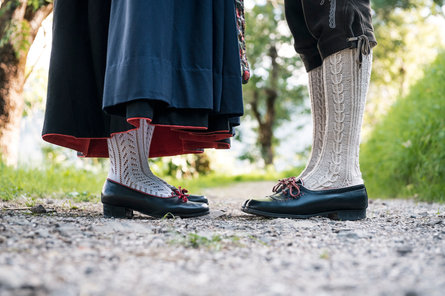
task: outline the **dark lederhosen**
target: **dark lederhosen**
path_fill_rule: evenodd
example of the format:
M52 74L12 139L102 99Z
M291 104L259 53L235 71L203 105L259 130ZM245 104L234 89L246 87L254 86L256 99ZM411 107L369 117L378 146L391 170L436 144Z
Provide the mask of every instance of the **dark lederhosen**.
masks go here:
M377 44L373 31L371 15L370 0L285 0L285 8L286 18L295 41L295 48L301 57L308 72L313 69L322 65L323 59L339 51L349 48L358 48L362 53L366 54L370 48Z

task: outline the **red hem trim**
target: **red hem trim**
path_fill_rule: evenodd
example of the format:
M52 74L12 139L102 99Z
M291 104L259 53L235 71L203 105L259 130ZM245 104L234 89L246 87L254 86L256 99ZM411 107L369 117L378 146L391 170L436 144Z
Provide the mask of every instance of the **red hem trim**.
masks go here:
M150 158L157 157L172 156L191 153L202 153L204 149L208 148L223 149L229 149L230 145L215 142L232 137L232 134L227 131L198 132L190 131L191 128L197 130L206 130L206 127L198 127L159 125L154 124L159 129L155 129L149 155ZM135 130L140 127L139 120L147 120L151 125L152 119L145 117L134 117L126 120L135 127L125 131L112 133L109 137L87 138L82 138L70 135L51 133L42 135L42 139L47 142L57 145L75 150L81 153L81 157L108 157L108 152L106 140L117 134L120 134ZM182 129L190 129L188 130L180 130Z

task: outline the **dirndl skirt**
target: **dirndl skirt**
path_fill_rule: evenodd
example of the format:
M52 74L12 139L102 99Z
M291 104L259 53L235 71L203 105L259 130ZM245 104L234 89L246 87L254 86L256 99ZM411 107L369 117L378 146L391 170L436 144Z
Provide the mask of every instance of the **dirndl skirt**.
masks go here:
M234 127L240 124L239 118L243 113L240 61L234 1L220 0L119 0L54 0L53 39L44 125L42 134L45 141L78 151L79 155L87 157L108 157L107 141L113 134L125 132L139 127L140 118L156 126L149 151L150 157L158 157L201 152L206 148L226 149L230 147L230 139L234 134Z

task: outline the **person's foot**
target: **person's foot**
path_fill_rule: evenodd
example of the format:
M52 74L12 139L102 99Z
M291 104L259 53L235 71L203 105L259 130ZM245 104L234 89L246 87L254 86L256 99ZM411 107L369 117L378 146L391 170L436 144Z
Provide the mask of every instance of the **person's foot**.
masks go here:
M177 194L185 194L187 197L189 201L208 204L209 203L207 197L202 195L197 195L189 194L187 189L180 187L182 186L177 187L170 184L168 182L161 178L155 175L149 170L146 176L150 178L153 178L164 184L174 192Z
M308 218L316 216L322 216L340 220L358 220L366 218L366 209L368 205L368 201L366 189L364 185L358 185L344 188L314 191L306 188L295 178L282 179L274 188L275 193L263 199L258 200L254 199L247 200L243 205L241 210L247 213L261 216L281 218Z
M203 203L198 203L189 201L186 194L182 191L175 192L171 197L162 197L148 194L144 192L133 189L109 179L107 179L104 185L101 196L101 200L103 204L104 212L104 217L127 218L131 218L134 210L153 217L160 218L168 216L189 217L195 217L205 215L209 213L209 208L207 204Z

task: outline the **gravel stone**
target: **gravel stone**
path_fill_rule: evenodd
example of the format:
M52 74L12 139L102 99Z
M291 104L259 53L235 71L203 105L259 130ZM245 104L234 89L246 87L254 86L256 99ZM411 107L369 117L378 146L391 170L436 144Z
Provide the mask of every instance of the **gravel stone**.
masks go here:
M266 195L274 183L261 182L214 189L206 193L210 201L211 212L208 216L190 219L155 219L138 214L132 219L107 219L103 217L101 203L71 203L61 200L36 200L46 205L47 214L33 215L27 211L13 210L24 207L26 201L0 202L0 295L159 295L404 295L442 295L445 290L445 229L444 219L445 205L405 200L371 200L366 219L359 221L335 221L319 217L303 220L261 218L245 214L238 209L247 197Z
M32 213L41 214L45 213L47 212L43 205L39 204L39 205L34 206L30 209Z

